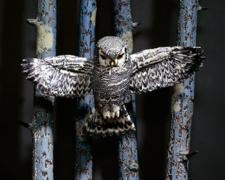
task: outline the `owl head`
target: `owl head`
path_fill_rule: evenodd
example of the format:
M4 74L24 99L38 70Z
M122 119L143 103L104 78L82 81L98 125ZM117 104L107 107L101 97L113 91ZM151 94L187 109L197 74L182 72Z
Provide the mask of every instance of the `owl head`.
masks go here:
M100 39L97 44L98 58L99 63L101 66L108 67L120 67L124 65L128 60L127 47L126 43L120 38L115 36L107 36Z

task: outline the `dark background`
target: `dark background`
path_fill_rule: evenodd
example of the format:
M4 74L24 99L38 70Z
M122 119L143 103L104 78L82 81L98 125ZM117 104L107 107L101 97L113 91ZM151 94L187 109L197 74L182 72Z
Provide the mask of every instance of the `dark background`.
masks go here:
M0 1L0 118L0 180L31 180L31 163L32 141L30 131L20 126L18 122L22 120L28 122L32 119L32 103L33 90L32 83L26 81L21 73L20 65L22 57L35 57L35 28L25 23L27 18L35 17L36 11L36 1L25 0L15 1ZM225 84L225 22L224 13L225 1L219 0L205 0L200 3L210 9L199 13L198 45L203 46L207 55L207 60L204 67L196 77L196 93L191 145L192 150L198 149L200 153L190 160L190 180L225 180ZM138 97L138 123L139 155L141 179L149 180L150 179L159 180L163 179L167 152L170 112L170 99L171 89L167 88ZM134 30L134 51L154 47L176 45L176 36L178 8L177 0L132 0L133 20L140 22L140 26ZM74 152L74 126L73 115L74 104L72 100L58 99L57 103L55 143L55 179L60 180L73 179L75 157ZM58 0L58 35L57 54L78 54L78 31L79 9L78 2L74 0ZM110 180L117 178L116 151L116 143L112 140L103 140L95 143L93 148L96 180ZM110 0L106 1L100 0L98 4L97 25L97 39L103 36L112 34L112 5Z

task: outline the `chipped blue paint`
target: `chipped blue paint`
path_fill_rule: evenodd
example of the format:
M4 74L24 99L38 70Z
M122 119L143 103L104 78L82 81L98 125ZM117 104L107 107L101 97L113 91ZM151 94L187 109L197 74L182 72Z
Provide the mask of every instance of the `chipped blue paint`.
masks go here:
M79 55L82 57L86 57L91 60L93 60L94 56L95 48L95 24L97 8L96 1L94 0L81 0L80 3L80 44ZM93 164L92 159L93 159L90 145L86 138L82 136L82 126L84 119L80 119L80 120L76 122L76 154L75 175L75 179L78 180L91 180L92 178L92 172ZM94 107L94 97L91 95L87 95L80 103L80 107L86 109L90 109Z
M42 44L37 44L37 52L36 52L38 57L41 58L49 57L57 55L56 54L56 0L39 0L38 3L38 14L36 20L37 20L36 23L37 30L43 30L39 33L37 33L37 41L40 41L40 37L43 38L41 43L44 43ZM41 53L38 46L41 46L45 49L41 49ZM43 32L44 30L44 34Z
M166 179L171 180L188 180L188 156L190 153L190 147L191 125L193 113L194 87L194 75L192 77L184 81L184 83L175 86L173 95L172 100L172 116L170 138L169 149L168 154L168 158L167 175ZM184 46L195 46L196 44L197 15L199 8L198 0L180 0L180 12L178 26L178 44Z
M138 180L139 178L138 168L139 170L138 161L137 144L136 135L133 133L125 135L123 135L119 140L118 147L119 145L119 179L124 180ZM131 53L133 49L132 26L133 25L131 13L130 0L114 0L114 9L115 15L114 19L115 23L115 31L116 35L120 37L127 42L128 48L129 53ZM135 106L133 106L133 110L135 113ZM132 104L135 105L135 103ZM133 100L134 102L134 97Z
M50 98L47 100L41 97L41 94L37 88L35 92L34 103L34 115L33 120L31 126L33 138L33 180L53 180L53 121L52 117L53 113L53 107L54 98ZM36 53L38 58L43 58L51 56L55 56L56 52L56 0L39 0L38 3L37 19L29 19L28 22L35 25L37 29L37 45L36 49L37 49Z
M80 11L80 50L79 55L85 57L90 58L88 59L93 59L94 55L95 43L95 24L97 8L95 0L81 0L80 2L81 4Z
M115 34L125 40L128 46L128 50L130 54L131 53L133 49L133 42L132 33L133 25L131 13L130 0L114 0L114 9L115 15L114 19L115 25Z

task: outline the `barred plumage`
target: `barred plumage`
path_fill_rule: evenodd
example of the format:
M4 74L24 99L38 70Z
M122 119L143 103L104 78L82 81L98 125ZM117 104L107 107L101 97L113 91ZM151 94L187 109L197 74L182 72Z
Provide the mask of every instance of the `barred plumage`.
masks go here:
M44 95L47 95L61 97L67 97L72 98L77 97L81 97L91 92L92 91L91 86L91 78L93 70L93 64L89 63L86 58L81 58L76 56L68 55L64 55L62 56L58 56L50 58L47 58L43 60L34 58L30 59L24 59L22 64L24 73L27 74L27 79L33 80L38 88L42 91Z
M202 65L202 61L204 58L203 54L203 50L199 47L192 48L190 47L163 47L160 48L145 50L141 52L131 55L131 61L133 65L133 71L131 77L131 81L130 86L131 90L137 93L141 93L148 92L161 88L172 86L177 83L178 83L187 78Z
M93 91L96 105L96 109L87 115L87 119L84 125L84 132L90 135L99 135L103 136L110 135L116 135L135 130L134 125L126 109L125 104L131 100L131 93L142 93L152 91L161 88L171 86L182 81L198 70L201 65L204 58L202 49L199 47L165 47L145 50L131 55L127 54L126 45L119 37L108 36L99 40L97 44L97 58L92 62L85 58L69 55L47 58L43 60L39 59L26 59L22 65L24 73L27 73L27 78L33 80L42 91L47 95L51 95L65 97L82 97Z
M94 76L93 81L95 82L93 86L95 98L98 106L102 107L104 104L111 103L122 106L126 101L126 97L130 95L129 91L129 87L131 70L131 63L125 63L123 67L105 68L100 67L102 66L97 65L95 66L94 71Z

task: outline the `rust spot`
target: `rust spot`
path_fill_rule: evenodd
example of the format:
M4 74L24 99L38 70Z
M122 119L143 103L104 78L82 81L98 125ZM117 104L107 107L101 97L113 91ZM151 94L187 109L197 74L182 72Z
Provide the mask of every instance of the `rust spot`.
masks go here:
M46 152L43 152L42 155L42 157L46 157L47 156Z
M45 178L48 174L47 171L42 171L42 174Z

